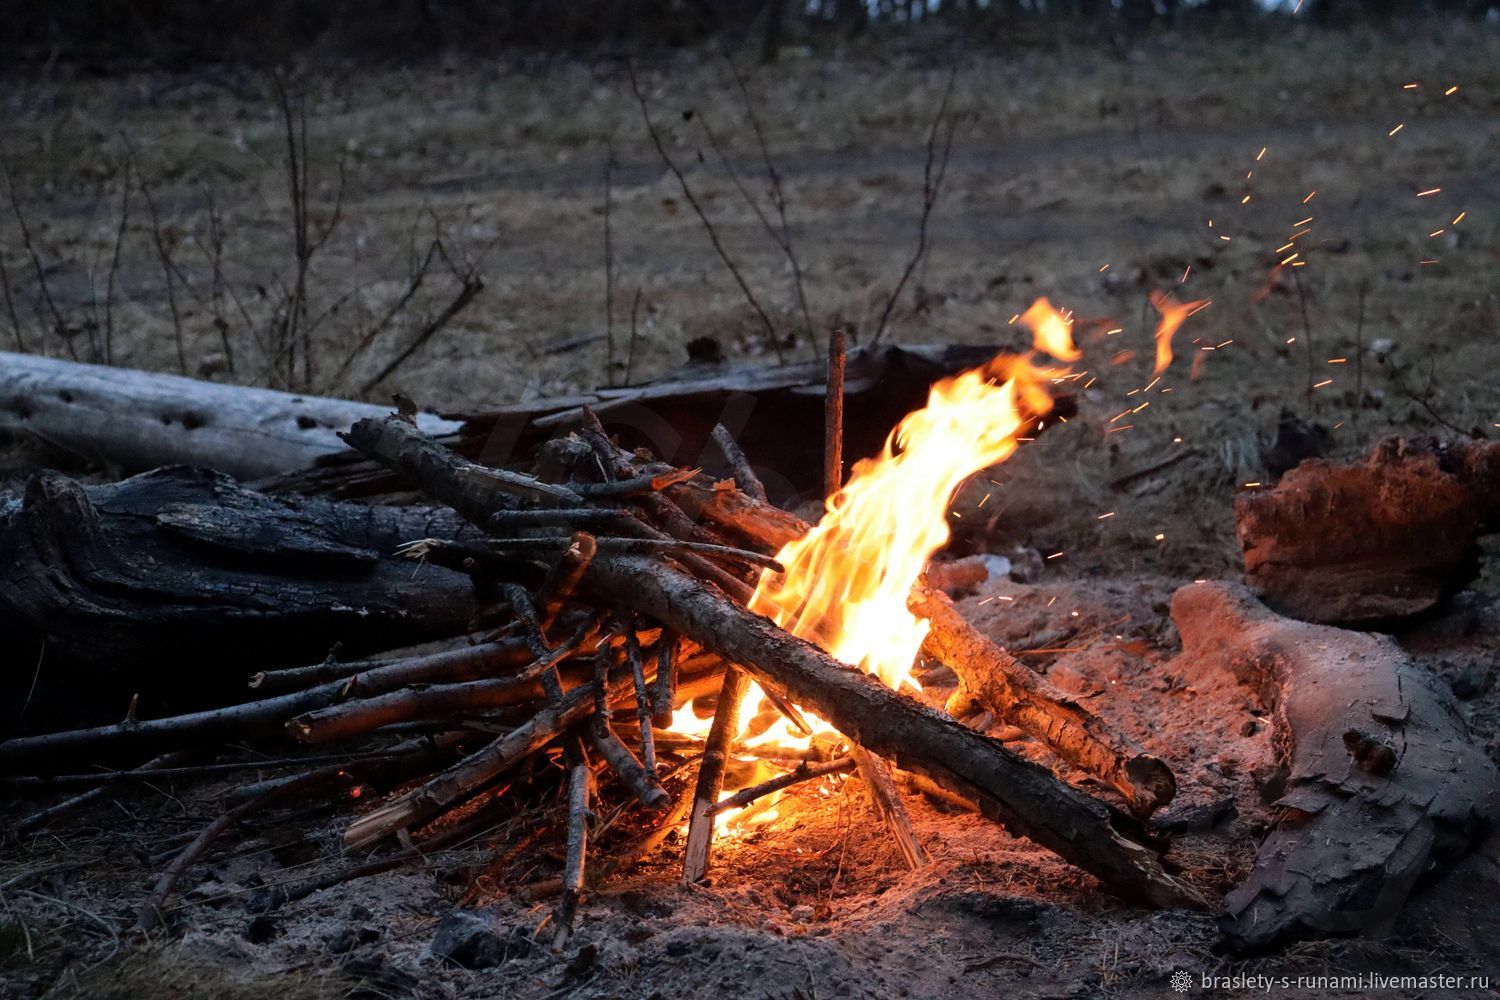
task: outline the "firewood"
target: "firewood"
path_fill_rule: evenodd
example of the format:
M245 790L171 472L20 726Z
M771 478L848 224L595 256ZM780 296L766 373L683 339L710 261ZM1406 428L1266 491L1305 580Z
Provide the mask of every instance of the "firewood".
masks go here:
M415 684L470 679L487 671L503 669L516 662L517 644L509 640L401 660L299 691L266 699L159 719L135 720L86 729L14 738L0 743L0 773L16 773L20 767L45 763L48 767L97 755L101 758L128 750L149 751L205 745L237 739L277 735L289 718L327 707L355 694L369 698Z
M659 641L656 674L652 689L652 721L656 727L665 727L670 725L677 694L677 643L675 635L664 630Z
M1134 811L1146 815L1172 799L1176 781L1164 763L1145 754L1097 717L1050 687L1041 677L1008 655L955 612L946 597L919 581L908 604L913 612L933 622L923 651L968 678L964 688L985 701L986 706L1044 742L1058 754L1102 778L1124 795ZM688 499L684 506L723 527L774 551L808 532L810 526L788 513L724 490L724 495L738 497L732 502L705 495L694 482L677 486L679 500Z
M1284 816L1261 847L1251 876L1227 898L1222 931L1236 951L1258 952L1292 939L1372 931L1389 926L1423 876L1456 857L1500 817L1500 773L1467 731L1447 685L1411 661L1390 637L1288 620L1273 614L1236 583L1200 583L1181 588L1172 600L1172 616L1182 636L1186 663L1199 670L1227 670L1256 693L1274 715L1274 744L1285 759L1286 789L1277 802ZM1383 767L1361 767L1344 740L1349 731L1381 744L1395 757Z
M544 693L539 680L523 678L495 678L468 682L408 688L373 697L363 697L298 715L285 722L287 732L298 742L306 744L324 744L371 732L393 723L486 709L524 704L540 699Z
M728 754L739 727L740 711L750 683L743 671L730 666L726 672L701 761L689 819L689 829L683 857L683 880L690 883L700 882L706 877L714 829L714 807L720 797Z
M792 636L670 566L650 557L599 553L581 581L585 591L612 604L648 616L754 675L763 685L816 712L867 750L980 798L988 814L1099 877L1112 891L1163 906L1204 905L1203 895L1166 872L1151 849L1120 834L1110 809L986 738L893 691L865 673L848 668L809 643ZM464 462L401 421L358 421L346 437L354 447L415 478L425 492L481 525L491 512L486 503L505 491L498 486L477 490ZM433 813L494 776L510 761L498 745L361 820L345 836L351 846L360 846ZM535 726L529 740L552 737L560 717Z
M584 584L597 595L652 617L751 673L762 685L778 688L791 700L817 713L864 748L979 800L986 814L1093 874L1114 892L1161 906L1206 906L1202 893L1167 873L1152 850L1119 832L1125 820L1100 803L987 738L890 689L871 676L841 664L820 649L775 627L770 621L722 598L681 572L638 556L608 556L594 560Z
M719 448L733 476L736 488L742 491L754 499L764 502L768 500L764 486L752 468L747 458L724 424L720 423L715 425L711 433L711 439Z
M627 661L630 667L636 697L637 721L641 742L644 767L654 775L656 768L656 757L652 732L651 693L647 685L640 642L634 623L625 632L625 646Z
M569 765L568 804L569 815L566 859L562 885L562 895L554 915L555 930L552 944L555 949L561 949L569 939L582 893L587 852L592 775L580 743L574 737L567 751Z
M922 651L953 669L961 685L949 707L956 714L964 714L963 701L972 698L1004 720L1039 739L1065 759L1098 776L1119 792L1137 815L1146 816L1170 802L1176 791L1175 777L1163 761L1144 752L1130 740L1001 649L964 619L942 593L922 582L913 588L907 605L913 613L928 620L931 626Z
M804 761L792 770L755 785L749 786L719 800L712 806L711 813L716 814L731 810L743 808L764 797L805 781L840 774L847 774L857 769L857 763L852 756L822 762Z

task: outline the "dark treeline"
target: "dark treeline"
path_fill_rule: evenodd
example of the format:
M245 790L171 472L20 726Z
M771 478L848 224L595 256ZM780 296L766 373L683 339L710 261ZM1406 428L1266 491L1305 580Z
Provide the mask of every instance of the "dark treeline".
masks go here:
M830 44L862 37L892 36L911 26L946 23L999 40L1029 23L1068 22L1087 28L1162 30L1199 21L1288 17L1290 4L1279 7L1250 0L77 0L65 3L0 0L0 52L13 69L53 61L98 71L138 66L177 70L210 63L270 64L314 52L408 62L446 51L617 51L718 41L753 47L768 60L785 44ZM1303 0L1298 18L1329 26L1416 16L1486 16L1500 0Z

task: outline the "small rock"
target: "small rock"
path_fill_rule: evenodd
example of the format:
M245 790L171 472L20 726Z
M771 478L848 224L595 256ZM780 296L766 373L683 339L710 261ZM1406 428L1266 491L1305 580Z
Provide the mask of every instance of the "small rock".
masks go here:
M791 911L791 915L794 920L800 923L808 923L812 921L815 912L813 906L806 904L801 904L794 907Z
M490 968L531 953L536 947L524 930L503 925L490 913L455 909L447 914L439 924L429 949L430 953L465 968L474 969Z

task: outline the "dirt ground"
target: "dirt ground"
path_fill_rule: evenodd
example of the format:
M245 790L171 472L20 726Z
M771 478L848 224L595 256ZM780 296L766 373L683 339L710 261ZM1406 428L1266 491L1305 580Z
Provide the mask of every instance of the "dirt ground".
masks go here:
M688 53L640 69L641 87L700 204L793 357L811 357L828 326L844 322L868 341L918 238L926 134L956 59L954 143L924 258L893 310L886 341L1023 345L1012 318L1040 294L1075 312L1081 411L966 488L954 521L959 551L1030 549L1051 557L1036 584L988 584L962 607L1007 646L1075 649L1032 659L1172 764L1183 790L1177 811L1233 803L1232 816L1179 836L1170 855L1196 884L1222 891L1244 874L1269 818L1250 774L1270 753L1258 705L1228 679L1179 660L1166 603L1176 585L1238 570L1229 499L1308 439L1344 456L1388 432L1491 435L1500 420L1500 310L1493 288L1500 206L1500 36L1480 28L1423 24L1393 34L1301 32L1154 37L1126 50L1045 33L996 52L948 38L903 51L791 54L774 70L748 70L747 88L781 178L813 332L806 331L788 264L717 159L705 123L766 211L764 166L732 77L718 57ZM1495 876L1496 844L1417 900L1385 941L1314 943L1244 964L1216 954L1211 918L1119 906L1088 878L983 819L907 797L937 864L919 874L900 871L856 780L805 788L775 822L725 842L711 886L684 888L664 857L585 904L578 937L563 956L522 943L501 967L464 971L428 954L437 925L479 871L477 904L506 926L531 930L551 908L512 891L557 870L550 839L510 858L502 837L434 856L427 867L346 884L257 919L247 901L266 886L331 863L343 818L271 816L197 868L171 933L142 947L117 938L160 864L146 853L212 816L224 787L149 790L26 843L0 866L0 994L262 996L1162 996L1171 973L1494 972L1495 897L1462 898ZM644 129L622 64L500 60L305 75L314 229L341 217L309 273L309 314L320 317L308 390L355 394L454 294L438 269L385 324L431 238L474 262L486 290L368 395L457 410L666 374L684 363L689 340L713 336L730 363L775 361L772 343ZM91 358L110 312L115 363L256 383L286 384L269 350L278 298L293 274L283 123L260 78L227 70L180 78L9 81L0 102L16 208L0 225L0 252L16 305L0 328L28 350ZM1500 707L1491 664L1500 629L1492 554L1478 583L1400 639L1426 665L1477 689L1462 705L1494 754ZM1176 364L1152 386L1149 290L1213 302L1178 334ZM605 162L612 149L609 220L614 296L606 321ZM1308 426L1277 441L1284 408Z

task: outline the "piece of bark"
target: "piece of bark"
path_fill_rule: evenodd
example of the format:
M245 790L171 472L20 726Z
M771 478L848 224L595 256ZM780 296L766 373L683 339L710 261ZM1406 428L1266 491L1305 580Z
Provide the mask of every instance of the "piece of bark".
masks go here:
M1183 639L1185 659L1199 669L1226 669L1257 693L1274 715L1274 743L1289 773L1278 803L1284 817L1262 845L1250 878L1227 898L1223 929L1227 942L1239 952L1261 951L1295 938L1382 932L1394 921L1419 878L1461 854L1484 829L1500 818L1500 778L1493 763L1472 739L1445 684L1411 662L1389 637L1288 620L1266 609L1242 585L1203 582L1180 589L1173 597L1172 616ZM1351 731L1393 750L1396 758L1389 769L1359 767L1343 737Z
M412 564L393 555L402 541L416 537L474 534L447 510L383 508L318 500L269 497L243 489L223 475L175 467L148 473L115 484L86 487L55 473L39 473L9 505L0 502L0 632L19 648L47 646L42 683L94 685L109 675L128 672L131 690L174 685L184 691L237 683L246 672L236 668L288 659L319 658L338 641L351 651L390 648L460 631L477 610L471 584L465 576L431 566L414 575ZM18 652L0 684L12 690L30 685L38 656ZM214 670L202 669L209 650Z
M177 376L0 351L0 431L32 435L87 459L132 472L179 464L212 468L242 479L269 477L313 466L319 460L345 451L335 433L360 418L385 415L391 408L358 402L203 381ZM424 431L440 435L458 430L460 423L421 413L415 419Z
M1059 755L1105 781L1123 796L1134 813L1145 817L1170 802L1176 791L1175 777L1164 762L1144 751L1130 739L1005 652L959 614L947 597L921 580L909 597L908 609L931 622L923 647L924 653L949 666L960 678L960 686L949 706L954 715L969 714L967 702L971 697L1002 719L1043 741Z
M1274 610L1308 621L1350 624L1377 623L1425 611L1471 575L1475 539L1495 527L1500 511L1500 443L1459 440L1445 443L1392 437L1379 442L1363 460L1347 463L1308 459L1286 474L1275 487L1243 492L1236 497L1234 506L1247 582Z

